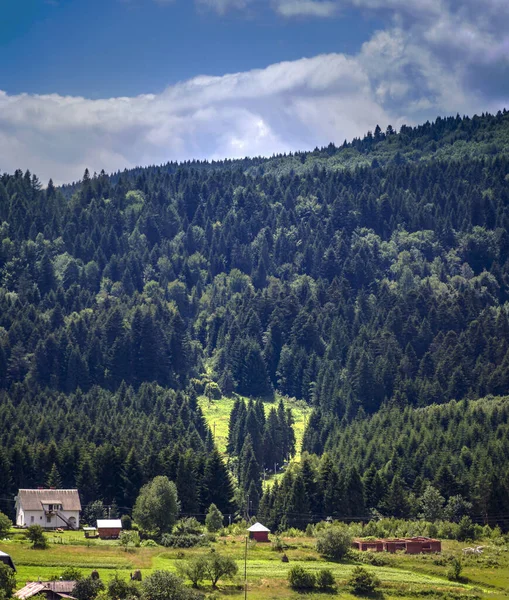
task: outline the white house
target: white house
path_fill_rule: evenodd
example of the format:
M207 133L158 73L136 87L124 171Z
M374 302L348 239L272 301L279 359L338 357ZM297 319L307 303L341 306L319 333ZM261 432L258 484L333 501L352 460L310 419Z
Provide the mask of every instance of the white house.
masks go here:
M40 489L20 489L16 498L16 526L25 527L36 524L47 529L64 528L79 529L79 516L81 505L77 489Z

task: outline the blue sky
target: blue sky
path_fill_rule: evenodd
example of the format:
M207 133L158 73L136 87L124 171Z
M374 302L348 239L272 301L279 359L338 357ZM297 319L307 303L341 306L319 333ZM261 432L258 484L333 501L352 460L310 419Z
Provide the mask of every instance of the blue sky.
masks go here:
M45 181L65 182L79 179L85 168L108 171L175 160L252 156L306 149L362 135L376 126L412 124L447 114L472 114L509 107L509 4L508 0L482 0L482 11L478 0L0 0L0 171L29 168Z
M301 18L289 19L274 13L268 2L260 2L255 10L220 13L205 6L198 6L190 0L175 0L171 2L157 2L153 0L3 0L6 4L0 24L0 48L2 63L1 88L9 93L69 94L97 98L160 92L170 85L202 74L220 75L265 67L273 63L334 52L356 53L362 44L380 24L380 19L372 15L363 15L350 8L328 18L311 19Z

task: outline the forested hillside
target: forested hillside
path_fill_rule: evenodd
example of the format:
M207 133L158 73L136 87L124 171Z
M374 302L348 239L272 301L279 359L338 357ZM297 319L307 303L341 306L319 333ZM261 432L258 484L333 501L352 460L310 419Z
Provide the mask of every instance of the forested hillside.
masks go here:
M195 401L207 380L217 383L222 393L272 399L276 393L300 398L317 408L304 441L307 451L339 453L339 466L361 427L367 440L376 439L372 424L379 418L384 428L402 411L450 401L509 394L509 112L492 116L444 119L419 127L375 132L350 144L287 157L152 167L109 176L85 174L82 182L66 188L43 187L35 175L20 171L0 177L0 425L1 495L9 495L20 485L45 484L53 471L69 486L80 482L84 467L99 477L90 495L131 507L133 490L159 471L177 477L179 449L197 449L190 459L200 492L188 505L199 510L209 502L206 480L208 453L213 445ZM108 445L115 445L114 460L125 481L106 494L99 472ZM394 457L391 444L371 443L371 460L354 459L359 478L373 465L378 470ZM416 477L434 479L403 454L396 469L404 485L412 489ZM215 453L217 478L223 477L224 465ZM507 465L507 447L492 469ZM233 497L228 489L222 501L225 508ZM486 439L473 438L473 453Z

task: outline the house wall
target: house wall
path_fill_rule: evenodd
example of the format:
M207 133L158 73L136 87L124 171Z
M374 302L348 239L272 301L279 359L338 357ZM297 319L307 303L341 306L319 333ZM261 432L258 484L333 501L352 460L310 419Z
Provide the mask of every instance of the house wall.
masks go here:
M268 534L267 532L252 532L252 537L258 542L267 542L269 541Z
M46 529L65 528L67 527L66 523L55 514L51 514L51 519L49 522L43 510L37 511L24 511L19 507L17 512L16 523L18 526L25 527L35 524L37 524ZM76 528L79 528L79 511L65 511L60 511L65 518L69 520L73 516L76 524Z

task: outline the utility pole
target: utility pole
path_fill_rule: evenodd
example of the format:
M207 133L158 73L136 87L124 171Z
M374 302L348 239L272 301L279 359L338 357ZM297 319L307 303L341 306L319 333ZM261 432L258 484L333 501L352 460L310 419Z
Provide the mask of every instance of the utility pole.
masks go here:
M214 421L213 426L213 435L215 441L216 435L216 424Z
M248 541L248 537L246 534L245 541L245 545L244 566L244 589L245 587L244 594L244 600L247 600L247 561Z

